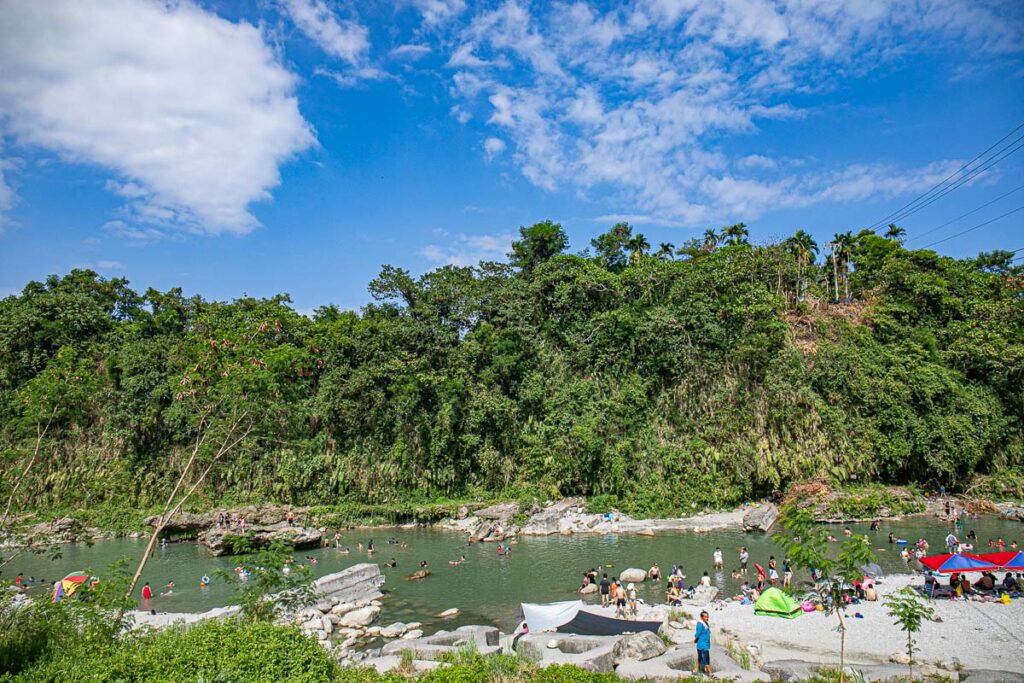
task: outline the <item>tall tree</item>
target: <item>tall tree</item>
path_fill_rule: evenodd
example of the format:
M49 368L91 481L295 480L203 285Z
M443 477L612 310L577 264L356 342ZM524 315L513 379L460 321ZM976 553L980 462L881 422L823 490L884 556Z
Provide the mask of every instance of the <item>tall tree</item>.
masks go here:
M646 238L642 233L638 233L628 241L627 247L630 251L629 264L634 266L650 249L650 244Z
M710 253L717 247L721 240L721 237L715 229L710 228L704 231L702 238L702 247L704 251Z
M850 231L843 233L837 233L834 237L835 248L834 249L834 260L837 261L838 273L842 280L844 296L843 297L843 302L850 303L849 278L850 266L855 244L855 239ZM837 285L837 298L838 296L838 283Z
M668 242L661 242L658 250L655 254L656 257L661 260L671 260L673 255L675 252L675 244Z
M884 236L888 239L896 242L902 244L906 235L906 230L903 228L894 224L888 224L886 232Z
M568 246L568 239L561 225L550 220L546 220L534 224L528 227L524 226L519 227L520 239L513 242L508 256L512 265L519 268L525 273L529 273L541 263L563 252Z
M613 271L619 271L626 266L628 261L626 253L632 239L632 228L628 223L620 222L615 225L608 231L592 239L591 244L594 249L597 261L607 269Z
M797 298L802 300L803 294L803 270L806 265L813 262L818 253L819 248L813 237L801 229L796 231L793 236L786 240L786 245L789 251L793 254L797 261L798 272L797 279Z
M722 238L729 244L733 245L746 244L749 236L749 231L745 223L741 222L722 228Z

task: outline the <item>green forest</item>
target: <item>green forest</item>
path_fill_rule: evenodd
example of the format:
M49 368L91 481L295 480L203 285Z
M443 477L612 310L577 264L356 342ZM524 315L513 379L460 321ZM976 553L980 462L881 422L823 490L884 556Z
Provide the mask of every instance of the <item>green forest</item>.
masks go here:
M627 224L616 225L573 254L561 225L547 221L521 228L506 263L442 267L419 276L386 264L368 287L373 302L357 312L324 305L310 318L295 312L287 295L220 302L170 291L135 291L125 279L105 279L86 269L49 277L0 302L0 494L18 510L53 511L162 504L191 456L209 469L192 506L270 502L315 505L584 495L635 514L667 514L699 507L719 507L777 493L793 482L821 476L835 482L911 483L962 490L979 474L1010 472L1024 465L1024 270L1007 251L960 260L902 246L903 231L845 233L820 246L803 230L777 244L751 245L743 223L707 233L682 245L651 245Z

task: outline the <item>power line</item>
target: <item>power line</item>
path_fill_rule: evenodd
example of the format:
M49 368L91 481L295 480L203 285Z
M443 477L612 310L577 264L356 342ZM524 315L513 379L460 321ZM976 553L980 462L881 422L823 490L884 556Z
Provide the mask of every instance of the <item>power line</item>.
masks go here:
M927 235L931 234L976 212L1024 188L1023 184L1006 193L982 205L955 218L907 240L907 243L920 239Z
M894 211L884 218L868 225L866 229L874 229L891 221L893 217L902 211L926 198L930 195L937 189L961 173L970 166L993 150L993 149L1022 128L1024 128L1024 122L1011 131L994 142L982 153L973 159L957 169L937 183L931 186L923 195L910 201Z
M925 249L950 240L992 223L1019 211L1024 210L1024 205L1023 205L1001 215L950 236L923 246L921 249Z
M982 165L972 169L952 184L922 203L896 216L893 220L902 220L923 209L967 183L974 179L982 173L1012 154L1024 147L1024 136L1021 136L997 152L995 156L985 161Z

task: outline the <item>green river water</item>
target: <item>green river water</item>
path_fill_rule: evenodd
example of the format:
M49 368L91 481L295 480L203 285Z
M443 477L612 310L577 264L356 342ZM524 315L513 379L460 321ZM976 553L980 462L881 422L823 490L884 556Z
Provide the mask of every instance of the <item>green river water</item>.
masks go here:
M462 534L430 529L380 529L343 532L342 545L352 548L347 556L331 548L295 552L297 563L312 555L318 560L312 574L318 577L364 561L384 563L394 557L399 566L385 569L385 606L379 622L422 621L429 633L440 625L433 615L453 606L462 610L458 618L444 621L447 627L463 624L492 624L506 630L516 625L515 611L519 602L544 602L573 599L583 571L595 566L612 576L629 567L649 568L656 561L666 575L672 564L684 563L688 586L696 582L704 571L710 571L713 582L731 596L741 583L732 579L729 571L738 565L738 547L747 546L753 563L765 565L773 553L781 564L782 554L766 534L719 531L707 533L666 533L651 537L629 535L521 537L510 557L498 557L496 543L467 545ZM202 545L180 542L155 551L142 578L155 588L151 607L159 612L202 611L227 604L232 590L214 572L236 565L231 557L212 558ZM4 568L2 579L10 582L18 572L49 581L80 569L101 576L106 568L119 559L129 558L133 568L145 546L144 539L120 539L63 546L62 557L55 562L36 555L22 555ZM896 546L886 543L889 530L913 543L921 536L929 541L932 553L940 553L949 526L929 517L915 517L883 523L880 531L870 533L867 524L850 525L855 532L870 534L881 566L890 573L907 571ZM1022 524L990 517L968 520L965 530L974 529L978 537L977 552L985 552L988 538L1024 541ZM639 586L639 596L650 603L664 601L663 587L648 582ZM417 569L422 559L428 562L433 576L412 583L403 578ZM725 554L726 572L713 573L712 553L719 546ZM377 552L369 558L356 550L356 544L373 539ZM159 597L160 587L172 580L177 584L172 596ZM200 588L199 579L204 573L214 578L210 588ZM50 589L38 582L29 595L41 595ZM448 563L463 554L468 559L455 568ZM406 542L407 548L387 544L390 537ZM842 538L842 526L836 526L834 534Z

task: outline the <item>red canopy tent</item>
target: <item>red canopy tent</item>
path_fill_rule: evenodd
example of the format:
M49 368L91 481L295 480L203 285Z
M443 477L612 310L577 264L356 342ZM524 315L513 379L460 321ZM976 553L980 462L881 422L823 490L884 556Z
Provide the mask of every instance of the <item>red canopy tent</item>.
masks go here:
M979 557L967 554L945 554L919 558L922 564L933 571L941 573L961 573L977 571L986 571L999 570L1000 566Z
M1008 570L1020 570L1024 571L1024 552L1014 550L1009 551L980 554L972 554L971 556L977 559L997 565L997 567Z

